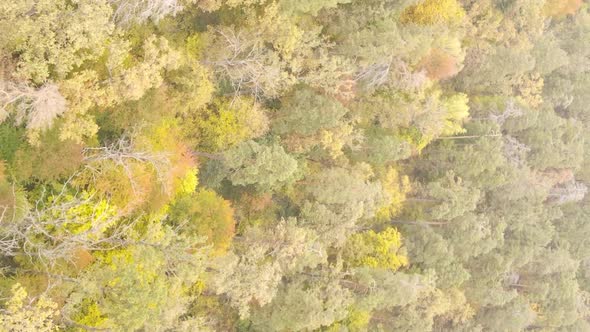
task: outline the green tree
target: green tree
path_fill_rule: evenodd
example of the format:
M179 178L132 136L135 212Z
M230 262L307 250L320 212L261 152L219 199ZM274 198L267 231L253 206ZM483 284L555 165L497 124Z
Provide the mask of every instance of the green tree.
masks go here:
M279 110L273 117L272 127L274 132L281 135L288 134L310 135L315 134L318 130L332 128L337 126L347 112L347 110L337 101L317 93L306 87L302 87L297 89L291 94L282 100L282 106Z
M246 141L228 150L224 153L223 166L227 172L229 181L235 185L253 185L263 190L276 188L293 181L295 179L298 163L293 157L286 153L282 147L276 143L270 146L257 143L253 141Z
M254 327L261 329L284 330L288 329L299 330L313 330L328 326L346 317L348 307L352 302L352 295L350 291L342 286L338 281L330 278L315 278L304 275L299 275L292 278L280 288L274 300L269 304L256 312L252 317Z
M350 169L342 168L329 168L311 176L305 180L306 184L303 189L311 201L323 204L337 213L341 213L345 212L355 216L355 219L374 217L377 211L387 200L387 195L384 191L379 181L372 181L370 178L370 170L359 165L359 167Z
M262 307L271 303L277 294L282 278L289 273L300 271L307 267L313 268L325 260L325 253L322 248L314 243L316 235L312 230L295 226L295 220L282 220L270 229L249 228L243 237L234 241L234 253L221 258L215 263L216 270L211 281L213 288L217 294L224 294L230 299L230 304L238 310L241 317L245 318L250 315L253 304Z

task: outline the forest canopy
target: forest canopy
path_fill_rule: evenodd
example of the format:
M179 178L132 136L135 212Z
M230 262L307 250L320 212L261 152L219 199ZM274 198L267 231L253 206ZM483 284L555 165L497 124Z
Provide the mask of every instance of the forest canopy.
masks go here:
M375 331L442 332L590 331L590 135L590 8L589 0L13 0L0 3L0 332L65 331L312 331L335 332Z

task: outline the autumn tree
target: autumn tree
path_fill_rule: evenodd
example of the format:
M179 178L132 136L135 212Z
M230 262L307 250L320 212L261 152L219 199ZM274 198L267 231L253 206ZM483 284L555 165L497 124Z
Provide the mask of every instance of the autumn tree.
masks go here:
M85 62L97 59L104 49L106 39L113 33L113 26L109 21L112 10L107 1L81 1L74 4L66 1L42 1L36 2L19 1L3 5L3 13L0 24L5 31L10 31L0 41L2 48L17 57L17 67L14 77L29 80L36 84L42 84L50 78L62 79L75 68L81 65Z
M54 331L57 327L53 321L59 313L57 309L57 304L45 295L34 301L28 297L27 291L18 283L13 285L12 290L12 295L5 304L5 308L0 311L0 323L5 331L38 331L45 332Z
M235 222L233 216L233 210L229 202L218 196L215 192L202 189L193 194L181 197L176 200L170 211L169 217L173 223L181 227L184 232L198 236L205 236L207 239L207 243L212 244L217 253L223 253L228 249L235 231Z
M453 23L461 19L466 15L460 3L455 0L445 0L441 1L425 0L413 6L408 7L402 14L401 21L407 23L411 22L417 24L426 25L446 23L446 24Z
M367 267L382 268L396 270L408 264L407 258L401 249L402 241L400 233L394 228L388 228L383 231L378 233L371 230L361 233L354 234L350 236L344 250L343 257L346 263L353 267Z

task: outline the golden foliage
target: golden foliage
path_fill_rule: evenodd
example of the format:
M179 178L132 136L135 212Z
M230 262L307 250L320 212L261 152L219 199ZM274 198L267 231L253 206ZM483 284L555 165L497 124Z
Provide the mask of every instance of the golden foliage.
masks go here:
M170 213L171 218L179 222L186 222L185 229L189 232L195 235L207 237L207 243L213 245L215 254L221 254L225 252L229 246L234 235L235 231L234 211L229 202L218 195L213 191L202 189L192 195L179 198L172 207Z
M381 183L385 191L389 196L389 200L387 205L380 208L376 216L377 220L383 221L391 219L400 213L406 199L406 195L410 192L411 188L409 177L405 175L401 176L396 169L389 166L382 176Z
M371 230L361 233L354 234L350 236L343 254L346 262L352 267L363 267L384 268L394 270L394 271L409 264L408 259L402 247L402 238L400 233L392 226L379 233Z
M94 261L94 257L92 255L89 251L82 248L78 248L74 253L72 262L76 269L81 270L88 266L89 265Z
M4 331L20 331L27 332L29 331L44 332L56 331L56 327L53 322L53 318L58 314L57 308L57 304L52 301L45 296L41 296L34 304L32 304L25 289L18 283L12 287L12 297L7 301L5 310L0 313L0 328Z
M418 4L411 6L404 10L401 16L401 23L414 23L422 25L445 24L451 24L459 22L465 15L465 12L460 3L456 0L425 0Z
M545 15L558 18L564 17L568 15L574 15L577 11L583 4L583 0L547 0L543 9Z
M269 125L269 121L264 110L255 103L252 99L246 98L239 98L232 101L227 100L217 101L213 103L212 107L202 114L204 116L193 119L199 133L198 139L202 147L207 150L214 151L225 150L241 142L264 135L268 131Z
M543 93L544 81L540 74L536 73L532 73L524 76L520 78L516 84L516 89L518 93L524 102L533 108L537 108L543 103L543 99L542 95Z

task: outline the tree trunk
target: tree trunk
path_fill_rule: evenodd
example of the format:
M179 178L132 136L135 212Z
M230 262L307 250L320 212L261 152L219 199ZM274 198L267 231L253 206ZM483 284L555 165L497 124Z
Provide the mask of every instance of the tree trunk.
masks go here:
M191 151L192 155L195 156L200 157L204 157L209 159L218 160L224 160L224 156L222 154L218 153L211 153L196 151Z
M423 221L415 221L397 220L391 220L390 223L393 224L403 224L420 225L439 226L443 226L449 224L449 222L443 222Z

